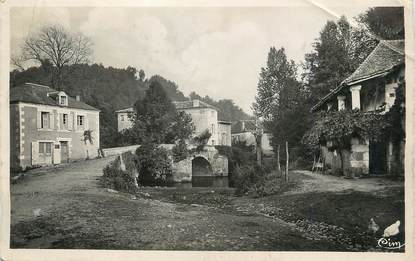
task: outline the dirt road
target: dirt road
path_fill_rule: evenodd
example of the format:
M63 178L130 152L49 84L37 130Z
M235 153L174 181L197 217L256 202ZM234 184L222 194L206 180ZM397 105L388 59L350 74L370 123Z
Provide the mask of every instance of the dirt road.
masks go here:
M303 201L308 206L307 198L313 198L306 194L297 193L296 198L283 198L291 195L277 195L262 199L246 197L235 197L232 189L195 188L191 189L169 188L146 188L142 190L151 196L134 196L122 193L113 193L100 186L98 180L102 173L102 169L112 158L77 162L66 166L31 172L20 182L11 186L12 213L11 248L53 248L126 249L195 250L355 250L359 248L353 245L343 228L320 220L307 221L299 211L307 212L301 204ZM318 203L320 199L324 202L324 195L314 195L314 201ZM339 238L339 234L344 233L344 240ZM293 208L291 203L296 204L298 208Z

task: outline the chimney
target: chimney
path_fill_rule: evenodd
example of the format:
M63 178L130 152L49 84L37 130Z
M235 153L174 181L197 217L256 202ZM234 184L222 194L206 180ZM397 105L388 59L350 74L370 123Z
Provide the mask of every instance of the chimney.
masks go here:
M81 99L80 100L80 95L76 95L75 97L76 101L80 101Z
M193 107L199 107L200 105L200 104L199 100L195 99L194 101L193 99Z

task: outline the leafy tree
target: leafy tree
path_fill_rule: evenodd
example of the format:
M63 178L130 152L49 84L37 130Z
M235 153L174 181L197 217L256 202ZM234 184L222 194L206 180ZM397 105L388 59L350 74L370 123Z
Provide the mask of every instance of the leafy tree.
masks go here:
M157 144L168 143L173 143L180 139L187 139L193 133L193 127L190 116L182 112L178 112L164 90L163 86L157 81L152 81L143 99L136 102L135 107L136 114L133 118L134 125L131 131L136 133L136 139L134 142L139 144L148 142Z
M295 81L296 73L296 66L294 61L287 59L284 48L278 50L274 47L271 47L268 54L267 65L266 67L261 68L257 90L257 94L255 98L255 102L253 105L254 113L259 116L264 118L266 121L270 121L274 118L275 114L278 110L280 99L281 90L285 88L289 84Z
M368 30L378 38L387 40L404 39L405 35L404 24L404 7L373 7L375 8L370 8L364 13L359 16L357 20L361 23L366 26Z
M137 165L139 172L139 183L143 185L161 185L166 183L168 178L172 173L172 169L171 160L169 154L167 150L158 146L157 144L151 143L145 143L136 150L137 159Z
M314 103L334 89L346 78L352 73L374 48L377 44L377 40L370 37L367 30L360 27L356 28L352 28L346 18L343 16L336 22L329 20L321 31L318 39L313 44L313 51L305 55L305 61L303 65L304 72L302 77L310 92L310 99Z
M145 74L144 70L140 69L139 72L139 77L140 81L144 81L145 79Z
M288 60L283 48L277 50L272 46L268 55L267 67L261 69L260 77L258 85L258 90L256 98L256 104L254 104L255 114L265 119L265 127L271 131L272 135L271 142L275 151L278 147L288 141L291 147L301 145L301 139L305 132L309 126L309 113L310 103L308 99L308 93L304 90L303 86L296 78L296 66L293 61Z

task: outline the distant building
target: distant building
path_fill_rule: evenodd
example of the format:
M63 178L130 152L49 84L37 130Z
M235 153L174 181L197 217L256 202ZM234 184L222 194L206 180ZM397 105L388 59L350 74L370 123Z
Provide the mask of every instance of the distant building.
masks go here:
M312 109L312 111L351 110L359 110L364 112L379 113L383 114L390 110L395 101L396 95L396 90L401 80L404 80L405 68L404 40L382 40L377 46L359 67L335 89L319 101ZM356 137L351 139L351 148L345 153L345 157L343 169L351 168L354 169L359 169L365 174L385 174L394 172L394 166L400 166L399 169L403 170L405 145L405 140L394 140L387 138L380 142L365 140ZM322 152L324 163L326 169L336 170L341 168L341 155L335 150L331 150L332 144L330 140L322 148ZM402 108L406 104L400 104ZM406 126L403 121L402 126Z
M116 111L117 117L118 128L118 132L121 132L122 130L131 128L133 124L131 118L130 120L130 116L134 113L134 109L132 108L125 108L127 109L118 110Z
M256 142L254 134L256 130L255 121L253 120L240 120L233 123L231 131L232 141L233 144L241 142L245 142L246 146L256 146ZM261 139L261 145L262 151L265 156L270 156L274 155L273 149L271 145L271 134L268 129L264 129Z
M80 101L79 95L75 98L69 97L65 92L55 90L47 86L30 83L27 83L10 89L10 159L12 168L25 168L29 166L55 164L66 162L76 159L84 159L88 157L92 158L97 156L100 143L99 120L99 110ZM92 140L92 144L84 141L85 135L85 131L91 131Z
M173 102L173 103L178 111L183 111L190 115L195 129L193 134L196 136L207 130L212 134L207 144L210 145L220 145L231 146L231 124L232 123L218 120L218 109L202 101L195 99L196 100L189 101ZM129 115L135 112L133 108L127 108L125 109L116 111L118 123L118 130L119 132L125 129L131 128L133 123Z

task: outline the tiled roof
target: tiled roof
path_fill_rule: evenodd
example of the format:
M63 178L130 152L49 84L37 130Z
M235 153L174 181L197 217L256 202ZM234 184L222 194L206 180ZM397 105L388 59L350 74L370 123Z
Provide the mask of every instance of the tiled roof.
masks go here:
M364 61L344 82L347 84L349 84L356 81L365 79L390 70L394 67L405 62L404 47L404 40L382 40L371 53Z
M360 65L357 69L338 86L332 91L321 99L317 104L313 106L311 110L315 111L327 101L346 87L355 83L383 76L387 74L392 71L398 66L405 63L404 40L382 40L363 62Z
M11 88L10 91L10 103L14 103L21 102L37 104L56 106L59 106L53 98L48 96L48 93L58 92L56 90L44 85L35 84L31 83L25 83L25 84ZM69 96L68 97L68 106L65 107L80 109L99 111L99 110L83 102L77 100Z

